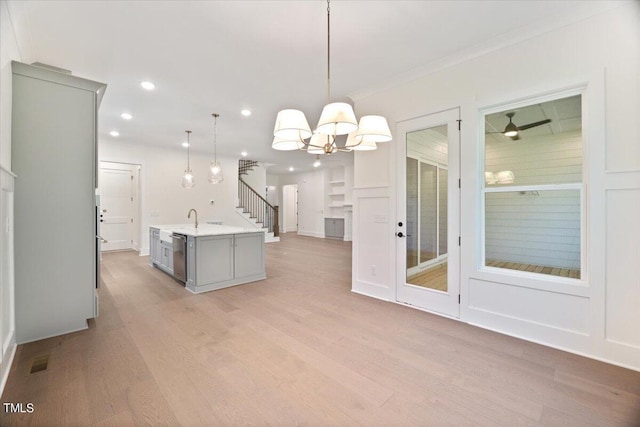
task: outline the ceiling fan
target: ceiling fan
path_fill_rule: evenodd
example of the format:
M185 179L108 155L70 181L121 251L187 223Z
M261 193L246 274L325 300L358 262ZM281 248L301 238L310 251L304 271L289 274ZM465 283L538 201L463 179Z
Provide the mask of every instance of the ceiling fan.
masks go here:
M504 131L500 132L490 132L493 133L499 133L510 138L515 141L520 139L519 133L522 131L549 123L553 120L547 119L523 125L519 126L516 125L511 121L515 114L515 112L510 112L505 114L509 118L509 122L505 127Z

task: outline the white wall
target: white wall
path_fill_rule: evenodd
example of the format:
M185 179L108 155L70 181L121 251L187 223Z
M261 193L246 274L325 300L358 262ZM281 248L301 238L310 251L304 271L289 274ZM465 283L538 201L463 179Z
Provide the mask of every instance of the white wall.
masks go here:
M636 307L640 297L640 271L637 267L640 243L640 110L640 2L628 2L602 14L435 72L425 77L355 100L357 114L383 114L393 127L397 122L460 106L462 120L461 139L461 298L460 320L505 333L640 370L640 310ZM585 139L586 229L588 238L586 274L581 283L576 283L552 277L543 279L522 276L514 273L495 273L479 267L481 186L480 110L521 101L526 98L586 85L583 113L586 117ZM394 236L396 219L395 193L397 177L395 145L401 142L395 140L389 144L379 144L378 151L355 154L353 291L395 301L395 264L396 240ZM377 275L372 277L369 265L377 264Z
M323 169L310 172L295 174L286 174L278 175L278 192L280 196L280 200L284 200L282 197L282 189L284 185L293 184L298 184L298 234L316 237L324 237L324 209L325 191L324 184L325 182Z
M192 153L190 162L195 178L195 188L185 190L181 185L181 178L186 166L186 150L151 147L143 145L110 141L99 141L99 160L104 161L137 164L141 165L141 186L142 198L141 209L142 213L140 234L141 248L141 256L149 253L148 226L153 225L191 223L195 218L187 219L188 210L193 208L197 209L199 222L203 223L208 219L221 219L224 224L242 226L249 225L235 210L238 192L238 159L218 156L224 175L224 183L213 185L208 182L207 174L211 158L207 155ZM212 199L214 204L209 204Z
M266 194L266 171L264 163L260 162L250 171L248 171L247 175L243 175L243 181L251 187L260 195L265 198Z

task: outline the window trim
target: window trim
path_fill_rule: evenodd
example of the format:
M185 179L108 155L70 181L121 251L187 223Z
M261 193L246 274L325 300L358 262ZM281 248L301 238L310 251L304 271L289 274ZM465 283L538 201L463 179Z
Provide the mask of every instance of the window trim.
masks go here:
M495 274L505 277L530 279L541 283L533 288L546 289L550 283L560 283L570 285L579 289L587 289L589 284L587 220L588 201L586 197L588 186L588 147L585 129L588 129L586 85L580 85L575 87L538 96L523 98L517 101L497 104L484 108L478 109L478 134L479 138L478 175L478 195L479 219L477 258L477 270L481 272ZM487 186L485 178L486 166L485 117L491 114L570 97L581 95L582 123L582 183L527 185L518 186L511 185ZM553 191L555 190L579 190L580 197L580 279L570 278L545 274L487 266L486 261L486 194L491 193L526 191Z

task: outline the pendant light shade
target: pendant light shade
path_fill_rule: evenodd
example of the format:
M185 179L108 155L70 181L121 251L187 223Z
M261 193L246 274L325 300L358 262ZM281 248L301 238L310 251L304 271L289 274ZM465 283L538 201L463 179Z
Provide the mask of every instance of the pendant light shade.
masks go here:
M353 132L348 135L347 140L345 146L346 149L358 151L371 151L377 149L376 143L368 139L366 139L361 135L358 134L358 132Z
M184 174L182 178L182 185L185 189L189 189L194 187L195 185L194 177L191 170L190 169L186 169Z
M224 178L221 166L217 159L217 119L220 115L216 113L211 114L214 118L214 160L211 162L208 173L208 181L213 184L217 184L223 182Z
M373 115L369 115L361 117L356 135L362 135L364 141L374 142L375 143L391 141L392 137L389 127L385 118L381 116Z
M291 141L306 139L312 136L312 133L307 120L303 112L299 110L291 109L280 110L277 116L273 136Z
M211 162L210 167L208 173L208 181L213 184L217 184L223 182L224 180L222 169L220 164L221 163L213 161L215 162Z
M192 131L186 129L187 137L187 167L184 172L182 179L182 184L183 188L188 189L195 187L195 182L194 177L192 171L190 167L190 134Z
M358 129L358 125L355 114L350 104L339 102L331 103L324 107L315 132L326 135L344 135Z
M276 150L284 151L288 151L302 149L304 146L304 142L299 139L290 139L274 137L272 144L272 148Z

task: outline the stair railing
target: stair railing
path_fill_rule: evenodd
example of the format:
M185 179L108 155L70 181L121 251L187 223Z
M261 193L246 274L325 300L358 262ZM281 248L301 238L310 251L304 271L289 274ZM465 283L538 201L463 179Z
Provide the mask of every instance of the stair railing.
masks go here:
M275 238L279 235L279 220L278 218L279 206L274 206L269 203L240 177L238 178L238 188L239 206L245 212L250 214L250 218L254 218L258 223L262 223L264 228L267 228L269 232L273 232Z

